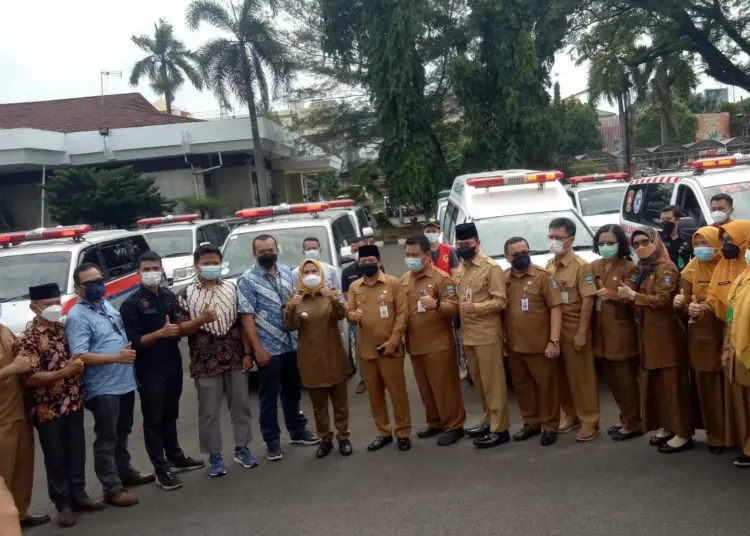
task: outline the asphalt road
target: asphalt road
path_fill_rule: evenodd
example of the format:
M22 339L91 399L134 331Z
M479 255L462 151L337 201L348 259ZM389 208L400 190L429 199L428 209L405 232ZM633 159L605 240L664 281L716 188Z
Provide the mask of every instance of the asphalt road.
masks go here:
M372 454L364 450L375 434L366 395L355 395L353 379L350 394L353 457L343 458L335 451L325 460L314 459L315 448L285 445L283 461L271 463L262 458L260 467L248 471L231 462L231 431L226 414L223 425L228 475L212 480L204 470L182 475L186 487L169 493L151 485L134 489L142 503L130 509L109 508L102 512L82 515L77 526L65 533L96 536L166 535L199 536L324 534L330 536L411 535L503 535L507 534L599 536L646 534L733 536L747 532L747 501L750 496L750 472L737 471L731 463L734 452L716 458L702 442L694 451L670 456L656 453L643 438L617 445L604 436L588 444L576 444L572 435L563 436L557 444L544 449L533 439L523 444L510 444L486 451L476 451L468 440L448 448L438 447L433 440L415 440L411 452L401 453L393 446ZM199 457L195 389L186 374L179 427L182 445L188 454ZM37 448L34 510L53 510L47 499L42 454ZM137 407L136 426L131 437L131 451L137 468L150 471ZM424 412L410 369L408 373L414 431L423 425ZM402 247L383 247L383 260L389 273L403 273ZM602 427L616 421L616 409L609 393L602 388ZM482 414L475 392L466 384L464 394L470 424ZM91 495L101 496L89 454L87 477ZM27 531L35 535L64 533L53 524ZM520 427L521 421L515 400L511 397L512 429ZM261 440L256 437L251 447L256 456L266 454ZM87 412L89 453L93 439L92 420ZM308 398L303 393L303 409L312 416Z

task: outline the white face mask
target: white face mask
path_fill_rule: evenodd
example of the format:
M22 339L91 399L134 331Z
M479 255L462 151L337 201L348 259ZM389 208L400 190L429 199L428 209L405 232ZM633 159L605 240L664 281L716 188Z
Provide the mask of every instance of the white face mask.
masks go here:
M439 234L437 233L425 233L425 235L431 244L434 244L438 242Z
M728 218L728 214L722 211L713 211L712 213L711 211L711 216L715 223L720 225L724 223Z
M305 275L302 279L303 283L307 288L312 289L316 288L321 282L321 278L319 275L315 275L311 274L312 275Z
M304 251L306 258L317 260L319 260L320 256L320 251L315 249L309 249Z
M161 282L162 276L162 272L142 272L140 274L143 284L150 287L157 286Z
M551 253L555 254L559 254L563 252L564 250L564 241L558 240L549 240L549 249Z
M41 311L41 317L50 322L55 323L60 322L62 315L62 305L52 305L42 310Z

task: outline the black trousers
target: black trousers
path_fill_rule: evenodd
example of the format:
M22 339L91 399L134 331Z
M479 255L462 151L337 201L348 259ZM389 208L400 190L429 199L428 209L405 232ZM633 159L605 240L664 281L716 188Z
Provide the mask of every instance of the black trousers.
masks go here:
M177 432L177 421L179 414L179 404L183 386L183 375L181 370L154 373L139 375L139 391L142 411L145 446L151 462L157 474L164 474L170 471L170 462L182 459L184 454L179 444Z
M82 409L71 414L49 421L36 424L40 443L44 457L49 498L58 510L62 510L84 502L87 498L85 487L85 471L86 451L83 410Z

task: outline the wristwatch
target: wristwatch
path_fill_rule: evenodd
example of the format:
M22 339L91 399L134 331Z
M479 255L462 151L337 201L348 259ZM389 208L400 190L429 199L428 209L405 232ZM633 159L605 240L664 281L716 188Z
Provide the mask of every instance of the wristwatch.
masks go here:
M560 343L559 339L551 339L550 341L554 346L559 347Z

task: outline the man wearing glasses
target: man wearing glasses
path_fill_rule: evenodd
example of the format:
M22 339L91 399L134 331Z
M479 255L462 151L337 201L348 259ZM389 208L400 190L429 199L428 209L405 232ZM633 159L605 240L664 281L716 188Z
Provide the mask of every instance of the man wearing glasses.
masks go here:
M127 487L153 482L155 478L153 474L141 474L132 467L127 446L128 437L132 429L135 397L136 381L133 363L137 356L127 339L119 312L105 298L105 288L103 275L99 267L93 264L85 263L76 268L73 275L75 290L80 300L70 311L65 325L70 351L74 358L80 358L85 366L83 381L85 407L91 411L95 419L94 468L103 488L105 501L110 505L124 507L138 504L138 498L126 491Z

